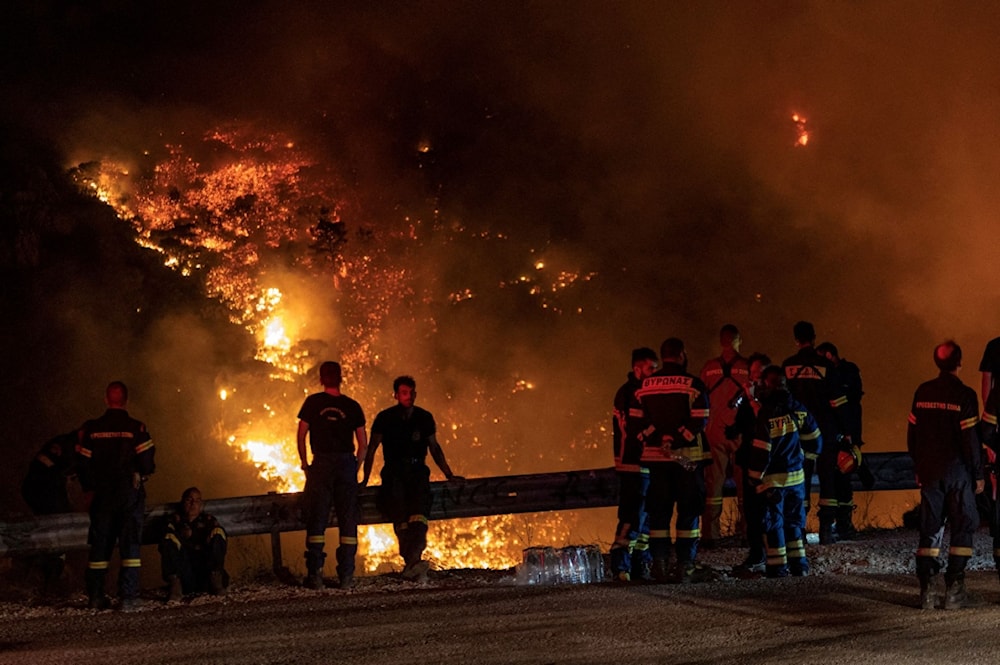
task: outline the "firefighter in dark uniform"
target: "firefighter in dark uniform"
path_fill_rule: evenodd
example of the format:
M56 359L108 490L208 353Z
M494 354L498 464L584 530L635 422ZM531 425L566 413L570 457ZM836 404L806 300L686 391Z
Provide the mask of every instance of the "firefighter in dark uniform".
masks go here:
M980 440L987 449L989 465L984 470L985 489L992 494L991 501L990 530L993 541L993 555L996 569L1000 574L1000 503L997 499L998 484L997 471L997 459L1000 452L1000 394L1000 388L994 386L989 394L984 406L980 426Z
M91 492L89 541L90 547L89 562L85 578L90 608L105 609L110 605L105 593L105 580L112 552L117 541L120 551L119 592L122 610L132 610L138 607L140 553L145 507L145 481L155 470L154 445L144 423L129 416L127 410L128 390L124 383L116 381L107 386L105 400L108 409L101 417L86 422L80 429L77 449L79 478L84 492Z
M196 486L184 490L177 508L168 518L164 537L159 546L163 579L168 585L168 602L180 601L184 594L208 592L214 595L223 595L228 585L229 576L225 570L225 559L227 551L227 535L224 529L212 515L203 511L202 493Z
M357 474L366 452L365 414L358 402L341 393L342 371L339 363L328 361L321 364L319 374L324 391L307 396L298 414L297 446L303 470L306 474L306 485L302 496L306 526L306 559L307 573L302 585L315 590L324 589L323 570L325 559L325 534L332 505L336 513L340 544L336 550L338 583L341 589L352 588L358 542L357 531L360 515ZM306 438L312 451L312 462L307 462Z
M804 533L806 521L804 462L807 451L813 455L819 454L823 445L821 433L814 418L803 405L792 397L786 388L784 372L781 368L770 366L764 370L759 388L760 409L757 415L753 447L750 456L748 475L758 495L763 498L766 547L766 577L806 576L809 570L804 544Z
M736 437L729 436L737 411L736 398L745 393L748 383L748 362L739 352L742 339L736 325L726 324L720 331L721 354L705 363L700 374L701 381L707 386L710 404L711 416L706 427L705 436L711 451L712 461L705 469L707 499L702 524L702 538L699 546L706 549L718 544L721 538L721 520L724 502L723 491L727 477L739 478L742 472L736 467L735 456L739 443ZM737 487L739 513L737 533L743 533L743 496L742 487L738 482Z
M67 487L68 479L76 473L76 456L75 451L78 440L78 430L54 437L45 443L30 463L22 485L22 496L34 515L48 515L72 512ZM33 558L41 570L43 577L43 593L54 591L54 587L62 575L65 565L65 554L51 554Z
M642 381L642 386L636 393L643 410L643 430L639 433L644 445L640 463L650 469L650 482L647 494L647 508L650 532L650 549L653 559L653 577L658 581L665 581L671 577L668 572L671 541L669 531L675 504L677 509L675 552L677 561L673 578L681 582L697 581L700 572L696 562L700 517L705 505L704 468L712 459L703 432L709 416L709 405L706 388L699 378L686 372L687 359L683 342L676 338L668 338L661 346L662 369Z
M649 533L644 504L649 481L649 470L640 464L642 445L638 438L642 420L642 409L635 394L644 379L657 370L658 356L653 349L642 347L632 351L632 370L615 395L612 424L615 468L619 483L618 521L610 555L612 574L619 581L646 580L650 578L652 557L649 553Z
M838 496L846 497L851 490L850 476L842 473L838 467L839 446L848 447L852 445L850 434L846 431L843 412L847 399L836 376L835 369L828 359L817 352L813 345L816 337L813 324L801 320L792 329L799 351L783 362L788 391L805 406L817 421L826 443L814 465L807 459L805 467L805 487L807 507L811 497L811 478L814 466L820 483L819 511L819 540L821 544L832 544L837 541L835 524L837 519L839 502Z
M384 445L381 475L381 486L378 499L380 508L392 522L405 566L402 573L404 579L421 582L426 580L429 563L422 558L427 542L428 521L431 505L430 470L426 464L427 452L448 480L463 480L453 473L436 438L436 425L431 413L414 405L416 394L415 380L408 376L399 376L392 383L397 404L380 412L373 421L371 442L365 459L362 485L366 485L371 475L375 453L380 445Z
M761 353L753 353L748 358L749 370L749 385L746 391L736 398L737 405L735 421L731 428L730 436L739 440L740 444L736 452L736 464L741 473L738 482L742 485L744 521L748 550L747 556L742 563L734 567L733 573L740 577L752 577L766 572L766 555L763 523L765 507L748 472L756 429L756 418L760 408L759 393L764 369L771 365L770 357Z
M932 588L933 580L940 568L939 559L945 522L950 526L950 544L947 569L945 573L946 591L944 606L948 610L967 605L964 578L966 565L973 552L973 537L979 521L974 495L983 490L984 485L980 446L977 435L978 399L975 391L962 383L957 374L961 366L962 352L958 344L948 340L935 348L934 361L940 372L938 377L920 385L914 395L907 432L907 448L913 459L920 492L920 538L916 556L916 570L920 583L922 609L934 609L937 595Z
M836 521L837 539L842 540L852 539L858 534L853 522L853 514L856 508L853 498L853 489L850 479L854 471L858 471L864 485L869 488L870 471L858 461L862 459L860 452L863 445L862 430L862 398L864 394L861 373L858 365L840 356L837 348L832 342L824 342L816 347L817 352L828 359L835 368L835 376L840 385L840 390L847 398L846 404L842 407L844 427L850 438L850 444L844 444L838 452L838 464L841 474L836 485L838 502Z

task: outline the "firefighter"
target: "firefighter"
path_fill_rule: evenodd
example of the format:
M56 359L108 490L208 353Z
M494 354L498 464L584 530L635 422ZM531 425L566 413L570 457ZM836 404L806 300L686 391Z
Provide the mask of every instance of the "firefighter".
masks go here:
M998 376L1000 376L1000 337L996 337L988 342L984 350L984 353L980 363L979 370L981 373L981 395L984 405L995 386Z
M804 546L804 533L806 516L804 463L807 452L813 455L819 454L823 444L821 434L813 415L787 391L783 369L771 365L763 370L758 395L760 406L756 419L753 448L750 454L748 476L762 500L764 517L763 524L766 541L766 577L807 576L809 568Z
M325 534L332 505L336 513L339 539L339 544L336 551L338 584L341 589L352 588L358 542L357 529L360 516L357 475L367 448L364 411L358 402L341 393L342 371L339 362L327 361L320 364L319 373L323 391L309 395L298 412L297 446L302 468L306 475L306 485L302 496L306 529L306 547L305 556L307 572L302 585L318 591L324 588L323 569L325 561ZM308 461L306 442L307 437L313 460Z
M658 356L652 348L642 347L632 351L632 369L625 382L615 394L612 424L615 468L619 483L618 523L610 553L611 570L614 577L620 581L649 580L652 559L649 553L649 533L644 504L649 481L649 469L640 464L642 445L638 438L642 416L642 410L635 393L641 387L643 379L655 372L658 366Z
M993 541L993 553L996 569L1000 574L1000 503L997 499L999 481L997 471L997 454L1000 449L1000 427L998 427L998 415L1000 415L1000 389L994 386L989 394L984 406L980 426L980 439L983 445L987 463L984 467L984 480L989 481L989 493L991 497L990 530Z
M783 361L788 391L807 408L816 420L827 443L820 455L815 461L807 459L805 467L805 488L807 508L811 497L811 479L814 467L820 483L819 511L819 543L832 544L837 542L836 522L838 513L838 488L841 495L846 494L842 487L850 482L838 469L838 454L840 447L849 448L852 444L850 434L845 430L843 409L847 403L847 398L840 385L833 365L813 347L816 336L814 326L807 321L798 321L792 330L799 351Z
M963 384L957 375L961 367L962 353L958 344L947 340L935 348L934 361L940 372L938 377L920 385L914 395L907 432L907 448L913 459L920 492L920 537L916 557L916 570L920 584L921 609L934 609L938 595L933 589L933 580L940 568L939 557L946 519L950 530L950 546L946 574L945 609L955 609L968 605L964 582L965 567L972 554L973 535L978 525L975 494L983 491L984 485L980 446L977 439L978 401L975 391Z
M707 391L701 380L686 371L687 359L683 342L676 338L668 338L661 346L662 369L643 380L641 387L636 393L643 411L643 428L639 435L644 444L640 463L650 469L647 505L650 533L650 550L653 560L653 577L658 581L673 579L680 582L697 581L707 571L696 563L700 516L705 503L704 467L712 460L703 433L710 412ZM677 510L675 551L677 559L672 576L668 571L671 544L669 529L675 506Z
M72 512L67 487L68 479L76 474L76 460L75 451L78 440L77 430L54 437L45 443L29 464L28 471L22 484L22 496L34 515L48 515ZM65 554L53 554L35 557L34 561L39 567L43 577L42 590L44 594L52 593L62 576L65 566Z
M225 530L213 516L203 511L202 492L196 487L189 487L183 492L177 508L168 518L164 537L159 546L162 574L168 588L168 602L180 601L183 595L208 591L213 595L224 595L230 578L225 570L225 559L227 551L227 536Z
M865 465L860 451L863 445L862 430L862 409L861 400L864 394L862 379L859 367L854 363L840 356L837 348L832 342L824 342L816 347L816 351L830 361L836 371L835 376L847 401L843 408L843 416L844 426L850 438L850 444L845 444L838 452L838 468L841 472L836 475L836 494L837 504L836 526L838 540L849 540L857 537L857 531L853 523L853 514L855 510L851 477L856 470L867 489L874 483L871 473Z
M110 606L105 591L105 580L112 552L117 541L120 552L120 569L118 578L120 609L130 611L138 608L140 553L145 506L145 481L155 470L155 447L144 423L129 416L127 410L128 390L124 383L116 381L108 384L105 395L107 411L97 419L86 421L79 431L77 450L79 480L84 491L90 493L89 562L85 577L90 609L105 609Z
M363 486L367 484L373 467L375 451L384 443L379 505L391 520L398 540L400 554L404 560L403 579L420 582L426 581L430 563L421 559L427 543L428 519L431 507L430 470L426 464L427 452L448 480L464 480L453 473L436 438L436 426L432 413L415 406L416 390L415 380L409 376L401 376L394 379L393 388L397 404L380 412L373 422L371 443L364 461Z
M707 386L711 414L706 427L705 434L711 453L712 463L705 468L706 505L702 523L701 547L708 549L717 545L721 537L721 518L723 506L723 489L727 477L739 478L742 474L736 467L735 454L739 444L737 439L726 434L734 423L737 409L736 397L745 394L748 383L748 362L739 352L742 340L736 325L726 324L720 331L721 354L705 363L700 374L701 381ZM741 483L737 483L739 518L737 533L743 532L743 495Z
M761 353L753 353L748 357L749 371L749 385L744 394L737 396L737 412L729 436L736 438L740 441L735 457L736 466L740 473L738 481L742 489L744 522L748 551L746 558L742 563L734 567L733 573L740 577L752 577L766 572L766 557L763 522L764 518L764 507L763 502L750 478L748 471L756 426L756 417L760 408L759 389L764 369L772 364L770 357Z

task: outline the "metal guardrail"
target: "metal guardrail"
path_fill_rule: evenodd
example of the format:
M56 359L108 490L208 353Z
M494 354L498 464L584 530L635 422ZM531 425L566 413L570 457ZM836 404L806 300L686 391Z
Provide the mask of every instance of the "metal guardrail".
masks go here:
M618 485L614 468L568 472L491 477L431 483L432 501L430 519L436 520L508 514L617 506ZM225 528L230 537L260 534L271 534L276 568L280 561L280 533L305 530L299 503L300 493L270 493L265 495L209 500L205 502L204 510L214 515ZM83 512L38 517L14 522L0 522L0 556L66 552L86 549L89 516ZM906 453L871 453L865 457L876 481L871 491L916 489L912 461ZM154 544L161 541L165 517L175 510L177 504L165 504L150 508L147 512L144 529L144 544ZM361 524L376 524L389 522L376 507L377 486L362 489L360 496ZM331 514L329 526L336 527L336 516ZM860 482L855 479L855 491L863 491ZM813 488L819 488L814 479Z

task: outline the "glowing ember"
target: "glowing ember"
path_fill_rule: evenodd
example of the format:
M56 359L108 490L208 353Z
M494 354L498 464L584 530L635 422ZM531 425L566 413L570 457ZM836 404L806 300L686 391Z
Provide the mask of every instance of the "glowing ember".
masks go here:
M797 147L803 147L808 144L810 136L809 132L806 128L807 119L796 112L792 114L792 119L795 125L797 137L794 145Z

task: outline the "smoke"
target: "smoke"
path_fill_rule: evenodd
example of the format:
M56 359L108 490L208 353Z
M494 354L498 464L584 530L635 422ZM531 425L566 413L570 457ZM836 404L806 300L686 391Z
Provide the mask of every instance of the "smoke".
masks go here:
M186 3L117 3L98 10L57 7L16 12L6 31L26 68L3 65L13 121L54 141L65 169L91 160L113 160L140 171L158 162L166 143L192 145L218 125L237 121L283 132L339 176L350 251L406 270L406 283L386 282L394 311L369 338L378 362L351 377L369 413L388 405L393 376L416 374L422 404L460 427L444 441L455 471L487 474L607 466L605 425L612 396L628 369L629 350L675 335L687 340L694 370L715 353L718 327L732 321L744 332L745 351L764 350L778 361L792 353L791 326L805 318L863 369L868 438L878 450L899 450L912 389L934 373L929 349L943 337L955 337L966 348L965 382L979 385L973 363L1000 323L990 272L998 140L989 127L1000 111L993 43L1000 20L995 7L887 2L859 7L817 2L759 6L529 2L491 6L450 2L392 3L357 9L260 2L231 7ZM182 413L187 432L169 432L181 450L207 456L219 384L248 371L246 356L217 341L226 324L154 305L153 319L111 348L136 348L135 373L157 385L146 406L150 424ZM322 276L272 268L325 354L350 353L341 312L348 304ZM121 366L91 314L66 322L76 348L98 350L71 365L91 393ZM793 112L806 117L809 145L797 147ZM69 318L77 309L45 301L37 306Z

